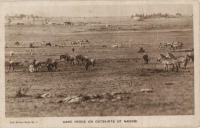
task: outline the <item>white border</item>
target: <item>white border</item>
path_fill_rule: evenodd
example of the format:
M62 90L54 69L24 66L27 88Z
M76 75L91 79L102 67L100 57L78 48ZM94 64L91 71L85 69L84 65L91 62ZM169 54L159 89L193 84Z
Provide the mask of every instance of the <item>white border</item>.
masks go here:
M5 104L5 70L4 66L5 58L5 51L4 47L5 37L4 19L5 15L3 15L5 10L6 5L13 2L8 2L0 3L0 13L1 11L0 18L0 48L1 52L0 57L1 60L0 67L1 74L0 75L1 80L0 83L0 91L1 89L0 98L0 103L2 104L0 108L0 127L5 128L25 128L32 127L30 128L43 127L71 127L69 128L78 127L86 127L84 128L93 127L127 127L125 128L132 127L190 127L195 128L200 126L200 99L199 101L200 93L200 86L199 88L200 80L199 82L200 75L200 71L199 67L200 61L200 53L199 36L200 38L199 29L199 1L183 1L91 1L69 1L65 3L72 5L75 4L85 4L83 5L94 4L104 5L113 4L142 4L193 4L194 38L195 62L195 73L194 71L195 77L195 115L185 116L127 116L107 117L109 116L103 117L61 117L27 118L5 118ZM65 124L61 122L68 120L79 120L77 119L83 120L81 119L88 120L108 120L115 119L113 120L127 119L131 119L139 121L136 123L117 124L117 123L111 124L113 123L89 124L90 123L84 124L74 124L76 123L69 124ZM35 4L40 4L59 5L63 5L63 1L35 1ZM10 121L37 121L37 124L10 124ZM28 4L30 2L24 2ZM23 1L20 1L19 4Z

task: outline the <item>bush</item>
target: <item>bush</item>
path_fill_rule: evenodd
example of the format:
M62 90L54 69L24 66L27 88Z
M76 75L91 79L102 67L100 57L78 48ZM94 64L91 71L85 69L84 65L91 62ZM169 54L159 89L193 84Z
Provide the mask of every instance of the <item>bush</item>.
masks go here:
M15 97L24 97L28 95L26 94L30 91L30 87L25 87L21 86L17 89Z

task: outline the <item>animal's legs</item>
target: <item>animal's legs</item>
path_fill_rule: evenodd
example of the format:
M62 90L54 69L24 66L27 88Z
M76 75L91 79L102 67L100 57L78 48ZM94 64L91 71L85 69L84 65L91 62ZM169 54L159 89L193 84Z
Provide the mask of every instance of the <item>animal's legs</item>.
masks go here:
M176 64L176 72L178 72L178 66Z
M174 69L174 63L172 66L172 72Z

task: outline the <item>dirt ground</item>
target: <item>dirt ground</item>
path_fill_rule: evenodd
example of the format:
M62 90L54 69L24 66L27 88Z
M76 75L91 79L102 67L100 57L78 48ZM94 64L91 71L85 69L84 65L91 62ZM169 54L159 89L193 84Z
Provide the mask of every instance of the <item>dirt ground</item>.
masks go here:
M158 44L167 42L178 41L183 42L183 49L193 49L193 34L192 27L189 31L188 29L168 30L165 29L153 31L128 31L124 30L116 31L90 31L88 27L64 26L6 26L6 62L10 59L19 62L23 62L24 66L17 66L15 72L10 71L6 65L6 117L42 117L85 116L137 116L160 115L189 115L194 114L194 68L193 63L189 63L186 69L180 67L179 72L171 71L165 71L162 63L156 61L160 54L166 54L170 49L158 49ZM69 104L67 103L59 103L58 101L70 96L87 95L98 95L106 93L110 94L114 92L123 92L124 97L116 101L94 102L82 102ZM68 63L59 60L59 55L67 53L74 55L81 54L97 59L95 67L90 67L88 71L81 65L76 65L72 66ZM58 71L48 72L45 65L40 72L28 73L28 64L23 61L31 61L34 59L44 61L49 58L58 59ZM83 39L89 40L90 44L81 47L77 45L73 46L69 43L72 41L82 40ZM142 46L148 54L150 58L149 64L144 64L142 57L144 53L137 53ZM16 97L16 92L21 87L26 87L29 89L26 96L22 97ZM40 46L40 41L50 41L53 45L53 47L44 47ZM49 93L51 97L37 98L37 94ZM176 56L185 56L187 52L171 52ZM55 47L54 45L62 42L66 43L67 47ZM24 44L19 46L14 45L15 41L24 42ZM112 45L120 45L121 43L125 47L116 48L112 48ZM29 42L34 42L35 48L29 48ZM150 89L153 91L144 93L140 89ZM14 51L14 57L8 56L10 51ZM35 53L32 57L29 53L30 49ZM75 53L71 51L72 47L75 47ZM177 24L180 23L176 20ZM106 45L106 47L101 46Z

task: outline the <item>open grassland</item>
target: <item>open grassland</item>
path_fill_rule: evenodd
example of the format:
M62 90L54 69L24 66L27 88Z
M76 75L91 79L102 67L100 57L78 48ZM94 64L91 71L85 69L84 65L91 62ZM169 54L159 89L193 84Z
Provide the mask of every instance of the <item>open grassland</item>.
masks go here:
M90 67L88 71L81 65L72 66L68 63L58 60L58 72L47 72L47 68L43 66L42 71L33 73L28 73L28 63L20 67L16 67L16 72L11 72L6 66L6 117L27 117L70 116L130 116L163 115L189 115L194 114L194 68L193 63L188 64L186 69L180 68L178 72L172 71L166 72L162 64L156 61L160 53L165 54L170 49L158 49L158 43L165 42L179 41L184 43L183 49L193 49L193 33L190 27L186 29L154 31L127 31L121 30L119 31L101 30L96 25L97 30L93 29L89 26L82 27L72 26L6 26L6 62L10 59L20 62L31 61L34 59L45 61L49 58L58 59L60 54L68 53L73 55L82 54L86 55L97 60L95 67ZM88 95L96 95L106 93L110 94L114 92L124 92L123 97L119 100L115 101L95 102L82 102L69 104L67 103L58 103L58 101L69 96ZM82 48L75 44L75 52L71 53L72 46L70 42L84 39L89 40L90 44ZM20 87L30 87L26 97L16 97L16 90ZM150 64L144 64L142 58L143 54L137 52L142 46L150 57ZM52 47L40 47L40 41L50 41L53 45ZM50 93L51 97L37 99L37 94ZM67 47L54 47L54 45L62 42L66 43ZM185 56L187 52L171 52L177 56ZM123 43L124 47L118 48L112 48L112 45ZM140 92L143 89L151 89L154 91L150 93ZM14 45L15 41L24 42L24 44L19 46ZM34 42L35 48L29 48L29 42ZM14 51L14 56L9 58L9 51ZM173 21L176 25L184 21L175 19L178 21ZM29 53L30 49L35 53L32 57ZM161 23L160 21L152 21L152 24ZM151 26L150 22L145 24ZM126 24L125 21L120 24ZM101 47L104 45L108 47ZM183 24L187 24L185 21ZM181 24L179 27L182 28Z

